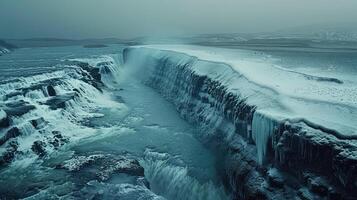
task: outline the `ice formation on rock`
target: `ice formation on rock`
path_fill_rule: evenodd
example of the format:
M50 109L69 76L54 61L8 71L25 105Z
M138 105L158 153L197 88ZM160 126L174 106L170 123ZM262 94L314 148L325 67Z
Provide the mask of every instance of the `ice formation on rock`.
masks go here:
M241 52L237 55L227 50L219 50L212 48L185 46L150 46L146 47L135 47L125 49L123 55L125 66L137 71L146 83L175 105L182 117L200 127L204 140L217 142L223 148L228 149L226 169L228 184L237 196L246 199L263 199L276 197L285 199L300 195L295 185L288 182L281 186L292 192L287 195L269 187L277 187L273 180L272 185L266 185L269 179L269 174L262 173L261 168L268 168L272 165L299 183L302 189L306 187L305 182L301 177L307 171L318 177L327 177L331 189L331 193L323 195L334 195L337 190L338 195L356 196L353 184L356 178L349 175L356 173L357 160L354 151L356 144L353 138L356 132L357 125L354 120L357 115L355 101L357 89L354 84L349 82L323 81L319 78L307 78L306 74L297 73L275 66L270 65L267 60L260 60L250 53ZM342 94L344 98L336 98L335 93ZM321 158L326 158L319 163L315 162Z

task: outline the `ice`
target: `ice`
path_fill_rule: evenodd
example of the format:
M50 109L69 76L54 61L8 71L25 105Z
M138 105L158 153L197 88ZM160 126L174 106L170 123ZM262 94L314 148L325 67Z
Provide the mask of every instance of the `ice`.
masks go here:
M271 117L267 117L263 114L265 113L256 112L254 113L252 125L252 135L256 145L257 149L257 153L258 163L263 164L266 155L268 142L271 137L272 136L277 125L276 122L273 121Z
M273 58L269 55L252 51L244 50L237 50L189 45L146 45L148 46L138 46L158 50L165 50L168 52L161 52L162 55L168 54L172 57L172 52L182 53L199 59L195 64L194 69L200 73L205 74L223 83L232 90L237 91L246 96L248 103L256 105L258 110L281 116L282 114L286 119L293 118L299 118L321 126L335 130L340 133L346 135L357 135L357 102L357 79L353 81L341 78L312 75L295 71L273 64ZM227 67L219 66L223 64L229 66L232 71L228 70ZM157 51L153 50L152 55L159 54ZM177 59L183 57L180 55L176 55ZM206 63L211 61L211 65ZM212 67L212 62L215 63Z

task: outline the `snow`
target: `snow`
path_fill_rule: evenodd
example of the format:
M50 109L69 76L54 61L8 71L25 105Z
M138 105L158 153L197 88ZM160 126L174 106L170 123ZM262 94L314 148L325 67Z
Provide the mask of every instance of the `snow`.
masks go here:
M187 45L147 45L135 47L138 48L143 47L156 50L150 54L160 54L157 50L171 51L162 54L168 54L172 57L174 52L182 53L188 55L198 58L193 68L199 73L206 74L223 83L233 91L237 91L247 97L247 101L252 104L257 106L257 111L261 113L268 113L271 115L288 119L302 119L312 124L316 124L339 132L345 135L357 135L357 93L357 80L353 81L349 79L321 76L321 77L295 71L273 64L273 58L269 55L259 52L243 50ZM175 59L183 59L181 55L177 55ZM232 69L229 69L219 65L227 65Z
M91 155L87 157L88 156L77 156L69 160L65 161L63 166L64 168L69 170L70 171L78 171L84 166L88 164L104 157L104 155L98 154L94 154L96 155Z

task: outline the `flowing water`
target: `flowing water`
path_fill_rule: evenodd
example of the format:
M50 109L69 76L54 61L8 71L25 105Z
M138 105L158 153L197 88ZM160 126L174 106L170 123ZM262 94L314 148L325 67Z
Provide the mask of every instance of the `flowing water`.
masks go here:
M223 188L218 170L219 161L214 152L207 148L198 136L200 131L182 119L171 104L156 92L145 84L142 78L145 73L145 69L134 71L122 64L121 52L124 46L113 45L106 48L96 49L87 49L80 47L63 47L20 49L0 58L0 81L1 107L8 113L12 110L8 126L0 129L0 136L7 139L0 148L3 160L0 171L0 198L15 199L19 198L38 199L213 199L228 199L229 197ZM128 173L118 170L125 160L134 166L141 165L144 169L144 178L138 173ZM93 83L93 76L88 78L88 69L82 66L99 69L102 84ZM14 137L6 137L14 127L18 130ZM126 159L136 160L130 162Z

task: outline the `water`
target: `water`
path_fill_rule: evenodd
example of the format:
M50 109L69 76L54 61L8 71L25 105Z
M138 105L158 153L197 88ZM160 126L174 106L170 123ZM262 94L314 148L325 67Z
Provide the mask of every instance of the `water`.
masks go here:
M90 48L84 48L80 46L60 47L53 48L53 47L30 48L26 48L18 49L14 52L5 56L1 57L0 62L0 80L5 80L17 77L20 75L23 76L28 76L36 74L45 73L58 70L62 68L59 64L65 59L78 58L90 56L94 56L110 54L116 54L122 50L123 46L119 45L111 45L110 47L94 49Z
M224 190L217 171L217 159L214 153L203 144L198 137L199 130L181 119L174 107L156 92L144 84L139 75L146 72L125 73L126 68L120 64L123 46L113 45L107 48L95 49L87 49L80 47L63 47L20 49L0 58L0 89L3 96L1 105L6 107L8 103L22 101L35 107L22 115L11 117L10 127L0 129L0 135L4 136L11 127L18 127L21 134L2 145L0 151L4 155L12 155L11 160L0 167L0 198L59 199L175 199L228 199L229 197ZM67 60L76 60L100 67L103 74L103 66L110 71L111 76L103 75L101 80L106 84L99 87L86 79L80 68ZM123 158L137 160L144 169L147 185L141 175L124 173L117 169ZM55 106L47 101L54 98L49 93L48 85L53 86L57 97L61 97L59 101L65 99L64 108L60 103ZM31 121L40 118L43 122L36 126ZM68 166L78 166L79 170L70 170ZM24 93L13 94L20 91Z

